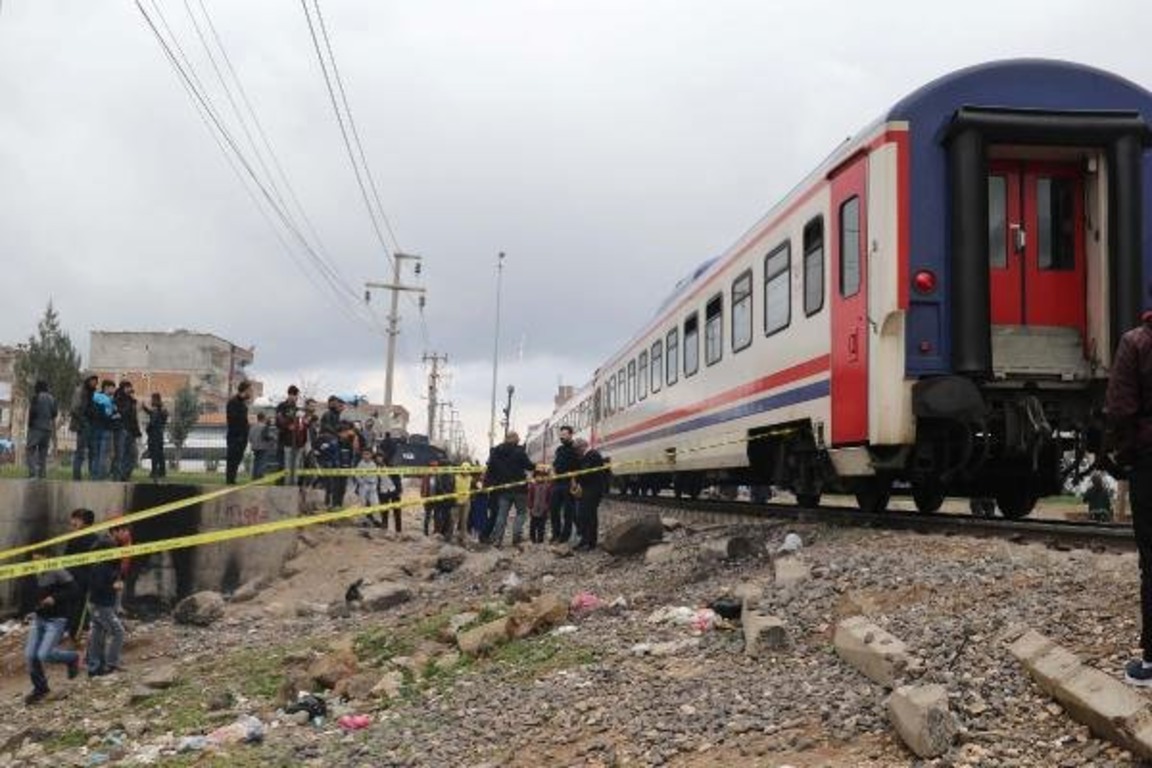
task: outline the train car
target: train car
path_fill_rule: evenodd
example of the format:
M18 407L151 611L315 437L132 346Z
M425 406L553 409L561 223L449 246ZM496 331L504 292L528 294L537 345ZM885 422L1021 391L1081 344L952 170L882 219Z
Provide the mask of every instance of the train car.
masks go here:
M1149 300L1152 157L1149 152L1152 93L1115 75L1077 64L1046 60L1011 60L956 71L913 92L836 150L732 247L685 277L647 325L598 369L579 403L588 403L588 435L615 462L617 478L672 478L679 490L694 494L708 482L771 484L793 491L801 504L816 505L824 492L852 492L864 510L885 509L894 484L908 486L920 510L938 509L945 495L992 497L1006 516L1026 516L1040 496L1060 492L1067 455L1097 449L1101 404L1113 348ZM552 430L571 414L570 408L549 419Z

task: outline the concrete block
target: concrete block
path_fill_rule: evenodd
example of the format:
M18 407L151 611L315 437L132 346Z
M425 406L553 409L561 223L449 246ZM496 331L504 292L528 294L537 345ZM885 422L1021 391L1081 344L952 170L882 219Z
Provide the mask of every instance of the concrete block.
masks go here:
M1083 664L1077 656L1031 629L1010 645L1010 651L1022 664L1039 687L1061 704L1071 718L1089 727L1094 734L1113 742L1143 758L1152 758L1152 710L1141 696L1117 678Z
M676 549L670 544L663 543L650 546L645 553L644 561L646 565L655 565L670 562L676 558Z
M951 748L958 731L956 719L949 710L947 690L941 685L921 685L917 686L903 686L896 689L888 700L889 718L898 733L908 747L918 756L924 758L933 758L944 754Z
M741 618L745 640L745 654L754 658L762 656L764 651L773 651L786 649L790 643L784 621L778 617L761 613L756 611L744 611Z
M807 581L811 576L810 567L802 558L791 556L777 558L774 562L775 583L777 587L787 587Z
M880 685L892 687L911 661L905 643L861 616L843 619L837 626L834 638L834 645L838 655L864 675Z

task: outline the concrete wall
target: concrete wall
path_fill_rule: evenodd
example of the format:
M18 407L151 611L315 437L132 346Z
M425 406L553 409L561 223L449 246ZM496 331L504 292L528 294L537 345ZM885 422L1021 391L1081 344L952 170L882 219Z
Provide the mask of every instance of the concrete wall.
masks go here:
M219 489L221 486L163 485L96 482L0 480L0 548L6 549L41 541L67 531L71 511L79 507L91 508L99 521L112 512L134 512ZM284 562L296 551L296 532L289 531L157 554L138 561L139 570L126 603L132 608L132 603L166 606L190 593L207 589L228 592L245 582L261 576L277 577ZM132 524L134 541L146 542L298 516L300 504L297 488L260 487L243 490ZM0 613L9 614L22 609L27 599L26 587L15 581L0 582ZM62 554L63 544L53 553Z

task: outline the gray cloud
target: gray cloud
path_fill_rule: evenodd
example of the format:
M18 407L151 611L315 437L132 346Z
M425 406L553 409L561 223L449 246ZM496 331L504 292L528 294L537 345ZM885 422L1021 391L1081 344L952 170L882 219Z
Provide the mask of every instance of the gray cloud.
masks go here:
M646 318L681 275L731 243L834 146L908 91L951 69L992 58L1038 55L1081 60L1152 85L1152 68L1145 56L1146 9L1134 0L1109 3L1107 13L1074 0L1007 4L979 1L948 9L899 2L782 4L757 2L455 1L398 4L331 1L323 6L366 150L402 248L425 255L429 344L454 362L448 398L459 401L475 443L486 435L497 251L505 253L501 390L512 382L523 395L520 426L546 413L558 378L578 384ZM16 341L31 333L50 296L82 348L90 329L195 328L258 347L255 372L277 388L310 370L335 389L381 386L384 338L316 287L317 276L287 256L217 150L133 4L8 0L0 13L0 243L7 268L0 340ZM353 290L389 275L353 181L299 7L289 3L208 1L208 7L274 145L331 256ZM424 342L413 308L405 303L401 398L418 412ZM222 110L225 104L190 25L182 2L160 4Z

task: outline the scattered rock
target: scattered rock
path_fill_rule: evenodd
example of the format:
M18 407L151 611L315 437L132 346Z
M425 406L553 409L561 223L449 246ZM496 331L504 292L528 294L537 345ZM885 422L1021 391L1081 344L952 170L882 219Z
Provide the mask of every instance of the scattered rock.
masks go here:
M446 544L441 547L436 560L435 566L438 571L448 573L455 571L464 563L468 556L468 551L462 547Z
M362 588L363 606L365 610L374 611L386 610L400 604L407 602L412 599L412 591L404 585L392 582L383 582L370 585Z
M564 622L568 615L568 605L555 593L546 593L528 603L516 604L507 620L507 632L510 637L521 638L547 630Z
M908 665L910 660L905 644L894 636L862 617L850 617L837 624L834 639L834 645L838 655L867 677L884 686L892 687Z
M174 685L178 678L178 673L176 667L166 665L149 670L145 675L142 682L145 687L155 690L163 690L169 688Z
M509 617L502 617L461 633L457 637L457 642L461 653L473 657L480 656L500 644L504 643L509 638Z
M804 560L798 557L777 557L774 562L774 577L776 586L782 588L793 586L809 580L811 576L810 567Z
M173 611L173 619L176 623L198 626L209 626L223 616L225 611L225 601L221 593L210 591L203 591L191 595L178 602Z
M646 565L653 566L661 565L670 562L676 558L676 548L671 544L665 543L661 543L648 547L645 552L644 561Z
M643 552L651 545L663 539L664 527L658 515L646 514L620 522L608 529L603 538L601 546L608 553L617 556L631 555Z
M243 584L234 591L230 598L232 603L241 603L249 601L255 598L263 590L269 585L269 579L263 576L251 580Z
M404 676L402 672L398 671L392 671L377 679L369 693L374 697L386 699L393 699L400 696L404 682Z
M341 680L354 674L358 671L358 661L354 653L349 650L339 650L324 655L313 661L308 670L308 677L317 685L326 689L334 689Z
M778 617L764 614L756 611L743 613L741 620L744 632L745 644L745 654L754 658L762 656L764 651L776 651L786 649L789 643L785 622Z
M942 685L903 686L896 689L889 698L888 707L890 720L905 743L920 758L931 758L941 756L951 748L957 734L957 724L955 718L949 710L947 691Z
M356 701L366 701L374 695L375 686L381 681L378 673L368 672L359 672L339 680L333 689L333 697Z

